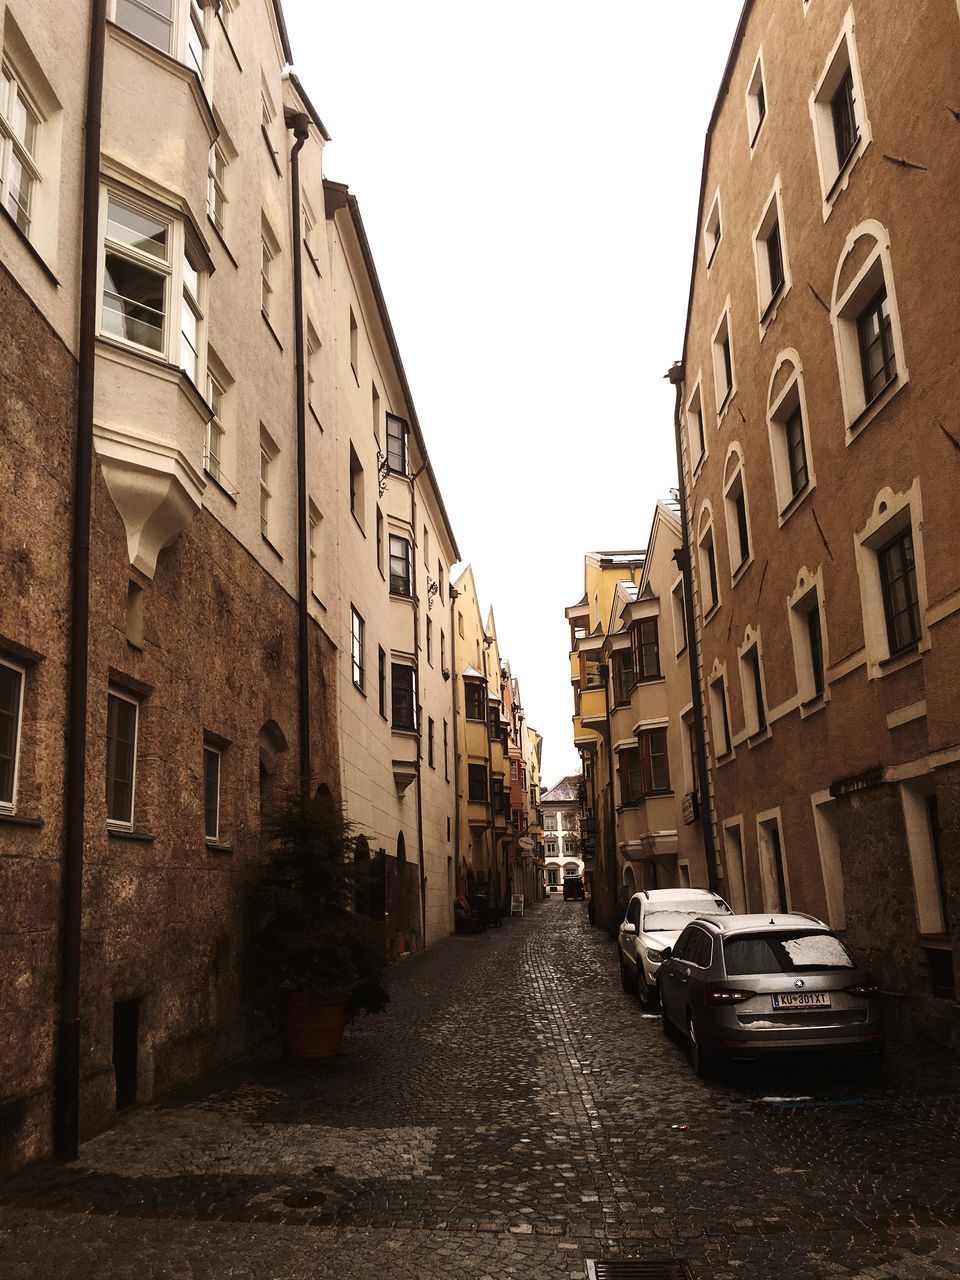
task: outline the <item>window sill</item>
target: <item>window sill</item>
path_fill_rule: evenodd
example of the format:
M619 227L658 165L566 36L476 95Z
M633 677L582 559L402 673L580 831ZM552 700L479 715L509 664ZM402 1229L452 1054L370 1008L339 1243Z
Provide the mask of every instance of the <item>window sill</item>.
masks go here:
M155 841L156 835L150 832L120 827L114 827L107 824L107 834L110 839L115 839L134 842L151 843Z
M715 756L715 764L717 768L723 767L735 760L735 751L731 748L726 751L723 755Z
M699 479L708 452L706 448L701 452L698 458L692 469L691 476L691 482L694 486Z
M766 120L766 115L765 113L757 125L750 142L750 151L751 159L755 150Z
M816 481L809 481L798 493L794 494L778 516L778 527L782 527L791 517L816 490Z
M321 433L324 433L324 429L320 419L313 406L313 405L308 402L308 409L316 424Z
M235 269L239 269L239 266L226 241L222 232L208 212L207 219L209 224L222 248Z
M265 145L274 167L277 177L282 177L282 170L279 162L278 155L272 143L266 126L261 123L261 132Z
M785 280L779 286L766 305L759 319L760 341L762 342L768 330L775 320L782 302L790 292L792 285Z
M303 244L308 259L315 271L318 278L322 278L322 275L319 264L308 244L304 238Z
M835 202L841 191L846 189L850 175L858 160L865 150L869 139L860 133L857 140L838 170L829 187L824 194L824 203L823 217L825 222L832 211Z
M232 843L223 842L218 839L213 839L209 837L205 839L205 846L208 852L223 854L231 854L235 851Z
M43 828L43 820L39 817L33 817L25 815L21 815L14 812L0 811L0 824L37 829Z
M772 730L768 724L763 729L755 732L747 737L746 741L748 749L751 750L763 744L772 739Z
M703 627L710 623L715 616L720 612L720 601L715 601L703 615Z
M237 505L237 498L236 494L230 491L214 474L204 467L203 471L205 476L224 497L235 506Z
M754 562L754 557L751 553L742 561L732 573L731 582L734 587L738 585Z
M284 558L282 554L265 534L261 533L261 540L270 550L282 564Z
M358 389L360 385L359 375L351 360L350 367L352 372Z
M413 596L409 593L390 591L390 600L401 601L411 604L413 603Z
M318 594L313 590L311 590L311 596L314 603L325 613L328 611L326 606Z
M713 247L708 256L706 262L706 270L709 271L711 269L714 262L722 240L722 233L716 240Z
M918 640L915 644L883 659L877 664L879 675L883 677L893 674L922 660L922 654L920 650L921 641Z
M800 702L800 712L801 718L806 718L815 714L826 707L828 700L825 692L804 701Z
M368 697L363 687L357 684L355 680L352 682L352 686L357 693L358 693L365 699Z
M907 384L908 379L897 373L860 412L847 426L845 442L848 446L858 440L865 430Z
M242 73L243 69L227 27L224 21L222 9L218 7L217 14L218 21L229 49L232 55L237 68Z
M282 353L284 349L280 339L276 332L266 311L261 308L261 315L264 322L279 349Z
M36 264L54 287L60 288L60 282L28 237L22 230L4 205L0 205L0 213L5 221L13 230L21 241Z
M717 423L718 429L721 424L732 404L736 394L736 387L731 387L727 392L717 409Z
M366 535L364 527L359 518L357 517L356 512L351 509L351 514L357 526L364 538L366 538Z
M392 733L401 736L417 739L420 737L418 731L415 727L401 726L392 723L391 728Z

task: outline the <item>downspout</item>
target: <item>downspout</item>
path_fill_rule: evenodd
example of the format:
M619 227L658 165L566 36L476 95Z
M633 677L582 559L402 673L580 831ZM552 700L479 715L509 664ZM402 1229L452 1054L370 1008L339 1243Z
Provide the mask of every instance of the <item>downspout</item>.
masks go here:
M106 0L92 0L85 127L81 245L77 402L71 566L69 659L61 943L60 1006L57 1030L54 1090L54 1152L59 1159L73 1160L78 1152L80 1088L80 1002L82 902L88 700L90 543L92 492L95 343L97 325L101 127L106 29Z
M720 893L720 879L717 853L713 837L704 713L697 650L698 646L692 584L692 561L688 532L688 515L683 465L681 424L682 388L685 372L683 365L677 361L666 375L676 391L674 421L681 528L681 544L673 556L682 574L685 622L690 673L699 789L700 817L709 888L716 893Z
M451 658L450 676L452 685L452 718L453 740L454 789L455 812L454 816L455 872L455 890L458 895L460 887L460 811L458 733L458 678L456 662L456 634L455 603L460 593L448 582L450 610Z
M420 670L419 617L419 599L417 587L417 528L416 481L425 469L424 465L411 475L411 505L412 553L411 584L413 607L413 645L416 695L417 699L416 713L417 735L416 769L417 813L422 939L422 947L426 949L426 924L427 916L422 794L422 714Z
M603 677L603 687L605 711L604 737L608 763L608 799L610 839L607 844L610 857L608 873L608 888L611 894L611 916L606 926L611 938L616 930L619 880L617 850L616 806L614 792L614 762L612 748L612 734L609 690L610 668L609 663L600 663L600 672Z
M297 504L298 648L298 714L300 755L299 766L301 799L307 802L311 788L311 717L310 710L308 536L306 432L306 384L302 260L302 211L299 154L309 136L309 118L304 112L287 115L287 127L293 130L296 141L291 153L295 355L297 434Z

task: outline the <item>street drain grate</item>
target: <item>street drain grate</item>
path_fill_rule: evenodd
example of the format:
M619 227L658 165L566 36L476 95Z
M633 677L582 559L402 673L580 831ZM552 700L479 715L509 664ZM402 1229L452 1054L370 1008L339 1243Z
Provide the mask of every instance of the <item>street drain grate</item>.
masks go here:
M636 1259L600 1259L587 1261L587 1280L695 1280L695 1276L688 1264L682 1261L651 1261Z

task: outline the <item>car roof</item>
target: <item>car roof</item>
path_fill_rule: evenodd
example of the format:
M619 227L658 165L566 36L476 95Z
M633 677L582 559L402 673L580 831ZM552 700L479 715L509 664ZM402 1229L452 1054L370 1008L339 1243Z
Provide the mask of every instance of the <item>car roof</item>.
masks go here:
M720 897L719 893L715 893L709 890L684 887L680 887L672 889L660 889L642 890L633 896L639 899L645 899L654 902L667 899L672 900L686 900L715 899Z
M775 913L771 914L734 914L722 917L713 916L698 922L713 927L723 934L730 935L739 933L776 932L800 929L811 931L832 932L829 925L811 915L803 913Z

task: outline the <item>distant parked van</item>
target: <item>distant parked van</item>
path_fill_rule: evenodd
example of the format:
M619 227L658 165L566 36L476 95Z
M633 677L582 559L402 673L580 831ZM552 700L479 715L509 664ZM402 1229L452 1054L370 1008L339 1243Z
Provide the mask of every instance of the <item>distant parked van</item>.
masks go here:
M563 886L563 896L565 900L583 900L585 896L584 883L582 877L578 875L568 875L564 877Z

